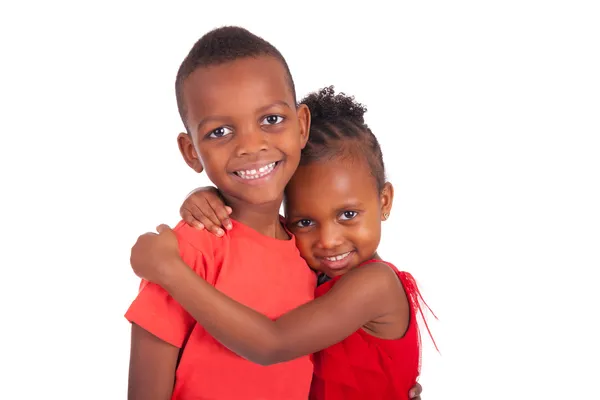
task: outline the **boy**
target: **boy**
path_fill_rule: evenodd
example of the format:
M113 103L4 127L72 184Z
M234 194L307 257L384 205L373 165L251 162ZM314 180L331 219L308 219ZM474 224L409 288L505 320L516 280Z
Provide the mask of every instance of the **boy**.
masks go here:
M237 227L221 239L182 223L175 228L181 257L197 274L231 297L273 319L313 298L317 278L300 256L292 237L281 224L279 213L285 187L298 166L301 150L307 141L311 115L304 105L296 106L295 88L286 61L272 45L243 29L227 27L209 32L197 42L181 65L176 80L176 91L179 110L187 132L178 136L179 148L187 164L198 173L204 171L234 209L232 217ZM208 399L307 399L312 375L312 365L309 356L267 367L254 364L237 356L214 340L159 286L143 281L138 295L125 315L132 324L129 399L203 398Z

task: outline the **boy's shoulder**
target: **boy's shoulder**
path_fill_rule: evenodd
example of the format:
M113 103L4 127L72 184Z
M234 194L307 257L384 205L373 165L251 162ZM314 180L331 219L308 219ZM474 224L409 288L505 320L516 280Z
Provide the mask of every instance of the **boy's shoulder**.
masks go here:
M225 230L225 235L218 237L205 229L200 230L188 224L182 220L173 229L179 243L180 250L185 251L193 251L203 253L204 257L212 255L219 259L225 254L233 252L238 253L242 252L246 258L251 253L260 253L263 257L270 254L277 254L280 256L291 256L296 257L303 263L298 250L293 239L289 240L280 240L265 236L240 223L233 221L233 229L229 231Z
M185 244L199 251L204 252L208 250L212 251L222 246L223 242L219 242L216 236L206 230L201 230L193 227L182 220L173 228L173 230L180 244Z

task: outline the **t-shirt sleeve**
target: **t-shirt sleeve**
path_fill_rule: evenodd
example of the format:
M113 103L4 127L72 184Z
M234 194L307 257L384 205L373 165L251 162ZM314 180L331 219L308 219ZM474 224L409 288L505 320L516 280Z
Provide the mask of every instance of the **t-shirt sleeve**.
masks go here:
M134 323L166 342L181 348L194 327L195 319L159 285L142 280L139 292L137 296L130 306L125 315L126 319ZM175 228L179 243L180 254L184 262L200 276L205 278L206 268L206 259L198 248L198 242L193 246L185 236L185 227L183 233L180 224Z

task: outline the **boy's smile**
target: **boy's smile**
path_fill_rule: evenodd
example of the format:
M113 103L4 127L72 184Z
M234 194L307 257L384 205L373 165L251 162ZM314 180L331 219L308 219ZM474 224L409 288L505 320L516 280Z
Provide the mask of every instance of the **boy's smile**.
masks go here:
M277 171L277 169L281 164L281 160L278 161L254 163L243 166L243 169L234 170L233 174L247 184L255 185L259 185L272 178Z

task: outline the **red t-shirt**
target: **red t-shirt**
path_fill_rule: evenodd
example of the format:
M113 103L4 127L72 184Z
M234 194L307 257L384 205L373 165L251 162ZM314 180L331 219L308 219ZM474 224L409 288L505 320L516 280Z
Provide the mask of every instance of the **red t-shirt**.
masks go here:
M244 359L228 350L207 333L164 289L152 283L142 282L139 293L126 314L126 318L163 340L182 349L182 355L177 369L175 386L172 399L216 399L307 400L314 366L308 356L269 366L260 366ZM196 273L225 294L239 302L273 319L313 299L316 277L300 256L294 238L284 241L265 236L234 220L232 230L226 232L225 237L218 238L204 230L200 231L180 221L174 230L178 238L181 257Z

